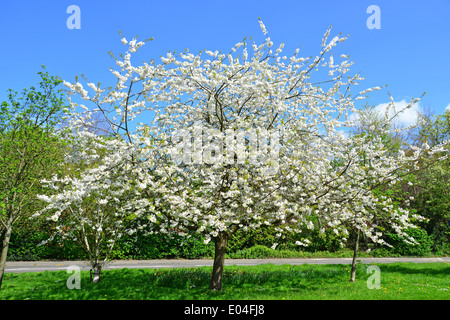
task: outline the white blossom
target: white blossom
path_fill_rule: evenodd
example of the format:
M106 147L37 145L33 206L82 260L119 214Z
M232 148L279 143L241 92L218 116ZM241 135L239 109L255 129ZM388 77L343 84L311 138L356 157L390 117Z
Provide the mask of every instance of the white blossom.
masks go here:
M352 92L363 78L359 75L347 76L351 63L348 55L341 55L342 63L331 55L332 48L347 38L336 36L327 41L332 29L327 29L322 42L322 50L316 57L299 57L299 49L290 58L281 56L283 45L272 51L273 42L268 36L261 44L253 43L249 53L245 41L235 45L229 54L205 49L208 60L191 53L175 55L170 52L161 58L162 64L135 66L131 65L131 56L144 42L121 40L129 49L121 60L115 61L121 70L111 70L116 85L104 90L91 83L86 84L96 95L91 97L80 83L63 82L69 90L92 104L85 106L84 113L77 113L73 102L70 121L72 150L66 157L70 164L83 163L86 167L84 171L47 182L49 186L61 185L60 192L53 195L41 195L40 199L48 203L46 210L54 220L59 220L59 211L68 210L77 223L80 230L88 226L116 238L125 233L135 233L135 228L128 228L123 222L132 217L146 218L157 232L168 233L175 228L183 233L196 232L204 236L206 244L220 234L272 225L281 233L318 229L322 234L328 228L338 235L348 234L344 226L360 231L375 242L383 242L377 230L371 223L377 219L373 211L384 212L385 220L399 233L411 225L408 210L401 208L394 210L387 199L379 196L373 190L374 185L400 182L399 169L415 166L427 147L416 149L412 156L400 150L397 154L390 153L380 137L344 135L343 131L354 125L349 119L358 101L381 86ZM84 130L85 121L93 112L104 114L115 134L107 137ZM146 124L134 125L144 111L150 111L156 116ZM328 85L321 87L313 77L314 71L329 67L328 73L318 73ZM111 211L115 226L107 226L102 218ZM303 238L295 243L306 247L311 241ZM259 20L261 31L267 36L266 26Z

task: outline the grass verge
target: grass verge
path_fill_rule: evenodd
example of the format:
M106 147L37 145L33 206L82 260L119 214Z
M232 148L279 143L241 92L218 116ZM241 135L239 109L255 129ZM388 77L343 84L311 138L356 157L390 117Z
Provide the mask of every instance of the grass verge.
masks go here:
M246 300L282 300L286 299L303 300L381 300L399 299L404 300L450 300L450 265L445 263L393 263L391 264L379 264L381 279L380 289L368 289L367 282L370 276L367 272L368 265L358 264L357 269L357 279L355 283L349 283L350 265L275 265L269 264L254 266L226 266L224 271L223 290L219 292L213 292L208 289L211 271L211 267L205 267L182 269L133 269L105 270L100 284L91 284L88 272L81 271L81 289L67 289L66 282L70 275L65 271L27 273L17 274L11 273L5 274L0 299L13 300L158 300Z

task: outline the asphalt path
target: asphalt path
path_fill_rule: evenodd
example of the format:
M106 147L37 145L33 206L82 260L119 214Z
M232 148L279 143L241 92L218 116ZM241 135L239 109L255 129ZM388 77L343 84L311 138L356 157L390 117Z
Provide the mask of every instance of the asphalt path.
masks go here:
M106 270L128 268L148 268L152 269L165 268L188 268L213 265L213 260L209 259L196 259L194 260L120 260L108 262L103 269ZM83 270L89 270L90 266L88 262L84 261L16 261L12 262L7 262L5 272L12 273L35 272L49 271L66 270L71 266L76 266ZM313 258L309 259L291 258L285 258L281 259L225 259L225 265L249 266L264 264L289 265L316 264L351 264L353 258ZM364 264L384 263L407 262L420 263L443 262L450 264L450 257L422 258L409 258L404 257L400 258L357 258Z

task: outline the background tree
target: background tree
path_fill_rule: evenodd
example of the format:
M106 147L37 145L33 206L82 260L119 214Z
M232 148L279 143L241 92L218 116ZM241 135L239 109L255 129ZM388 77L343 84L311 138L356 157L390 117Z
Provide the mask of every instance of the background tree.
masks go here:
M421 227L426 230L428 234L433 240L433 250L442 253L448 253L449 249L450 229L449 220L450 222L450 196L449 192L450 174L450 164L449 160L441 161L437 162L432 159L426 159L420 164L424 169L415 175L416 184L406 187L406 192L407 196L412 198L411 205L418 211L416 212L428 219L420 223ZM427 143L432 147L441 145L449 140L450 136L450 111L446 111L445 113L440 115L426 114L421 115L422 122L420 127L416 136L418 143ZM448 153L448 147L442 147L434 157L441 156Z
M58 87L62 81L58 78L50 75L44 71L40 71L40 77L39 88L32 87L23 90L20 95L16 92L10 89L8 96L8 101L4 101L1 105L0 120L0 223L4 230L4 235L0 260L0 287L2 282L7 256L10 238L14 223L21 219L28 219L33 212L39 208L36 195L42 191L40 180L48 177L57 172L62 155L63 143L59 138L55 129L64 114L63 110L66 106L63 90Z
M374 191L381 196L385 196L391 199L390 207L377 208L377 215L375 220L380 230L384 231L384 240L391 246L393 251L411 255L413 251L423 252L422 248L428 246L428 238L423 236L423 230L417 230L418 226L426 229L430 220L430 213L426 208L426 204L439 202L442 206L437 206L435 211L439 212L438 224L444 222L442 214L446 215L445 205L446 201L446 193L439 182L443 177L442 167L448 162L444 146L447 142L444 138L445 118L439 118L435 127L431 115L419 114L417 122L410 127L396 127L392 130L384 130L393 124L388 120L390 111L386 109L386 116L376 111L373 106L367 106L357 112L356 125L352 132L354 136L365 136L370 139L374 137L381 137L384 145L393 155L406 154L411 155L416 152L418 148L423 148L424 154L418 161L411 166L406 166L397 172L403 177L394 183L376 183ZM415 242L407 238L402 240L396 236L391 224L386 222L382 218L386 209L395 211L403 207L408 207L412 213L416 213L420 219L413 219L415 224L404 230L410 236L414 234ZM423 201L429 194L421 192L432 189L441 189L439 194L435 194L437 200ZM359 237L356 233L354 258L356 257ZM410 246L418 248L408 252L401 248ZM433 184L429 182L434 178ZM424 202L420 205L420 199Z

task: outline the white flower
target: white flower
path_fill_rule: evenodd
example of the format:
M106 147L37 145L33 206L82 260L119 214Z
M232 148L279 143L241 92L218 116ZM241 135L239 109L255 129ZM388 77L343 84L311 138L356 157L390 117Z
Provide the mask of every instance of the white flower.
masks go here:
M264 35L267 35L267 31L265 26L261 20L259 20L260 27Z

